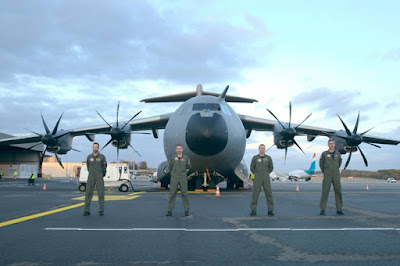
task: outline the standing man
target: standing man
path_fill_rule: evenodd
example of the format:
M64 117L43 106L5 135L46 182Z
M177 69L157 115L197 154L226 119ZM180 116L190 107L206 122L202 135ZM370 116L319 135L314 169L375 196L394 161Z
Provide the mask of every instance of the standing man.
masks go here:
M18 175L17 169L16 171L15 169L13 173L14 179L15 180L16 180Z
M170 190L169 203L168 210L166 216L172 216L172 210L174 207L176 196L178 189L178 184L180 187L184 209L185 211L185 216L189 216L189 206L188 191L187 193L188 188L188 184L187 173L191 167L190 159L185 155L183 155L183 150L182 145L178 144L176 147L176 156L170 158L169 163L169 170L171 175L170 184Z
M87 169L89 174L86 186L85 199L85 203L84 216L90 216L90 206L92 199L95 186L97 191L99 204L100 206L99 211L99 215L102 216L104 215L104 193L105 195L104 186L104 181L103 177L106 175L107 163L106 159L104 155L99 153L99 143L93 143L93 153L87 157Z
M259 154L254 156L252 159L250 167L251 172L254 174L253 187L252 201L250 206L251 210L250 216L255 216L256 214L258 198L262 187L264 188L266 198L268 207L268 215L273 216L274 214L273 210L274 210L272 193L271 188L270 174L273 170L273 165L272 158L265 154L265 144L261 144L259 147Z
M3 173L2 169L0 169L0 179L2 179Z
M335 151L335 141L331 138L328 143L329 150L323 152L320 158L320 163L319 161L320 168L324 176L322 184L322 193L320 205L321 210L320 215L325 215L326 206L330 190L331 184L333 184L335 195L336 202L337 214L344 214L342 210L342 199L341 186L340 173L339 169L341 165L342 161L341 154L337 151Z
M28 180L28 187L31 183L33 187L35 184L35 177L33 173L31 173L31 175L29 179Z

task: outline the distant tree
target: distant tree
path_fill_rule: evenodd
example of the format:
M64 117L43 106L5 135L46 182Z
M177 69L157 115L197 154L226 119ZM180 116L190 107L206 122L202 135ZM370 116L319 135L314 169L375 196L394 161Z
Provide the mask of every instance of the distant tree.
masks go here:
M138 168L142 170L146 170L147 168L147 162L146 161L143 161L139 162Z

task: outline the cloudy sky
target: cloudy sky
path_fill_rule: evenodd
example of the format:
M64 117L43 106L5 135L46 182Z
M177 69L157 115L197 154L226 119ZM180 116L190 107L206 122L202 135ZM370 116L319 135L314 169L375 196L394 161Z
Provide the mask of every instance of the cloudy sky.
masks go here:
M121 101L121 120L127 120L139 110L143 110L141 118L174 111L180 104L143 104L140 100L149 97L192 91L201 82L205 90L220 93L227 84L231 85L230 94L258 99L258 104L231 104L238 113L272 119L266 108L271 109L281 120L288 121L288 102L293 101L293 122L300 122L310 113L314 113L305 124L336 129L343 128L335 113L342 117L349 127L353 128L358 111L361 111L360 132L375 126L370 135L400 139L400 33L399 1L393 1L257 1L160 1L100 1L14 1L2 1L0 12L0 106L1 132L17 135L27 134L26 128L35 131L44 131L40 118L42 112L50 127L53 127L61 113L65 112L60 128L66 129L103 124L95 112L97 109L109 122L114 122L117 102ZM307 153L307 158L296 148L289 149L286 167L283 162L284 150L270 149L277 170L282 171L308 167L313 152L321 153L326 147L327 138L321 137L310 143L303 137L296 137L297 141ZM165 159L161 137L157 140L145 135L133 137L133 144L144 157L139 159L131 150L121 151L121 158L148 161L149 165L155 167ZM370 163L369 170L399 168L399 146L384 146L381 150L362 143L362 148ZM71 151L62 161L82 161L90 151L92 145L83 137L74 138L73 146L83 153ZM272 133L253 133L248 142L245 158L247 164L261 141L269 147L272 143ZM366 169L358 152L353 157L349 169ZM116 149L110 146L103 151L110 160L116 159ZM108 136L98 136L97 140L104 145L108 140Z

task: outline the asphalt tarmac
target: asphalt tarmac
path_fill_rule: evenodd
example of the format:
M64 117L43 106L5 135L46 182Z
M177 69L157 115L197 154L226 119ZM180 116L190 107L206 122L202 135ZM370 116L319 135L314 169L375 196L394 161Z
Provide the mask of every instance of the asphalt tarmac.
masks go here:
M267 216L266 201L262 191L259 199L257 217L249 216L250 210L251 190L229 191L221 189L221 197L205 193L190 193L190 216L185 218L180 195L178 195L172 218L165 216L168 200L168 191L162 191L147 181L134 181L135 191L123 193L114 188L106 192L105 216L98 216L98 202L92 202L91 216L83 217L83 194L78 191L75 183L67 179L50 181L39 179L34 187L28 187L26 180L0 180L0 265L178 265L264 265L268 264L291 265L329 265L333 264L358 265L400 265L400 207L400 184L388 184L384 182L370 182L366 191L367 182L342 182L345 215L336 215L332 188L326 216L319 216L319 202L321 194L321 182L272 182L276 216ZM44 182L48 190L42 190Z

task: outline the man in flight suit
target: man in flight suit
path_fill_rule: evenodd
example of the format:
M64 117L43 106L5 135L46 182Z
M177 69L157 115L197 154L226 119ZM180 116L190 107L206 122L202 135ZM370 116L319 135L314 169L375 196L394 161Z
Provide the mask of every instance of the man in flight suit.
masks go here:
M188 184L187 173L191 167L190 159L185 155L183 155L183 148L179 143L176 147L176 156L170 158L169 163L169 170L171 175L170 184L170 190L169 203L168 210L166 216L172 216L172 210L174 207L176 196L178 189L178 184L180 187L184 209L185 211L185 216L189 216L189 206L188 191L187 193L188 188Z
M328 143L329 150L323 152L320 158L319 164L322 172L324 176L322 184L322 193L320 205L321 210L320 215L325 215L326 206L330 190L331 184L333 184L335 195L336 202L337 214L344 214L342 210L342 199L341 186L340 173L339 169L341 165L342 161L341 154L337 151L335 151L335 141L331 138Z
M273 163L271 157L265 154L265 144L260 144L259 147L259 154L254 156L252 159L250 167L251 172L254 174L253 187L252 201L250 206L251 210L250 215L255 216L256 214L258 198L262 187L264 188L264 192L267 200L268 210L268 215L273 216L274 214L273 210L274 210L272 193L271 188L270 174L273 170Z
M92 199L95 186L97 191L99 204L100 206L99 211L99 215L102 216L104 215L104 193L105 195L104 186L104 181L103 177L106 175L107 163L106 159L104 155L99 153L99 143L93 143L93 153L87 157L87 169L89 173L87 183L86 185L85 200L84 216L90 216L90 206Z

